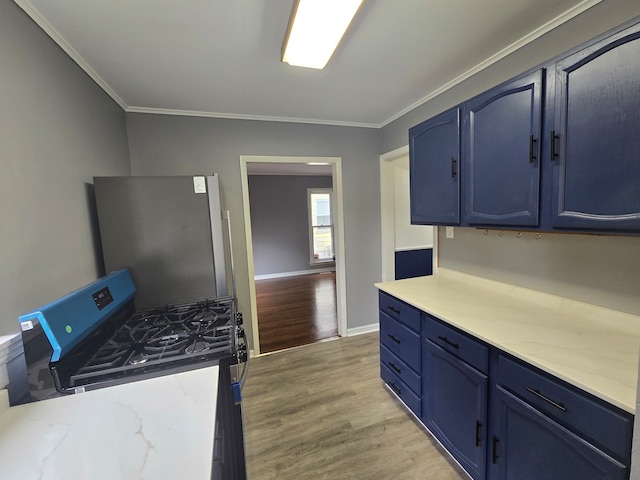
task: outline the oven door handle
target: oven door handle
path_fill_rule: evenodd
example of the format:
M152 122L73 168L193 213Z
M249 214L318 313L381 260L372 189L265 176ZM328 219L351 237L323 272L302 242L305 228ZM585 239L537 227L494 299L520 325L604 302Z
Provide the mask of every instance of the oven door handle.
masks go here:
M230 210L223 210L223 217L226 221L227 227L227 237L229 248L229 261L231 280L231 286L232 290L231 295L236 302L236 283L234 263L234 259L232 243L231 218Z

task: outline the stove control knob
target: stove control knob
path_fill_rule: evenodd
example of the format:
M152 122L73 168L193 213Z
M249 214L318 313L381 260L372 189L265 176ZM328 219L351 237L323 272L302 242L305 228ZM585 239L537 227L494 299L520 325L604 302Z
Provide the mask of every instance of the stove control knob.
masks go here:
M234 315L236 315L236 325L238 325L238 326L243 324L243 316L241 312L238 312Z
M246 335L244 329L240 327L238 327L236 333L238 338L246 338Z
M247 358L247 354L246 349L247 351L247 346L243 344L239 344L237 348L237 356L239 361L242 362L246 362Z

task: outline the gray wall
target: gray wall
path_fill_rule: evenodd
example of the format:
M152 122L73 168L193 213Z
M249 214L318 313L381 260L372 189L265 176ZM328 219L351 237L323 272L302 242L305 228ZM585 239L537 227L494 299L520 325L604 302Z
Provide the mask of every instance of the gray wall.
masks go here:
M126 175L130 173L124 112L12 1L4 0L0 2L0 149L2 171L0 178L0 304L2 308L0 319L0 335L18 332L18 316L94 280L101 274L91 187L93 175Z
M239 155L290 156L327 156L342 157L344 201L347 323L349 328L377 323L376 291L373 284L380 280L381 270L380 249L379 130L375 129L192 117L139 114L126 114L133 175L186 175L216 172L220 174L221 188L225 207L231 211L234 253L240 309L249 316L249 283L244 226ZM245 323L250 329L250 322L248 317Z
M444 239L442 228L439 235L439 254L441 266L500 281L508 282L631 313L640 314L640 298L637 293L637 287L640 283L640 237L619 237L576 234L546 234L539 240L529 233L518 239L506 231L502 237L495 232L484 235L483 231L470 228L457 228L454 240ZM382 129L382 152L391 151L408 143L407 128L461 102L639 15L640 3L636 0L605 0L572 20L448 91L408 113Z
M311 266L310 262L307 193L307 188L332 188L332 176L270 175L250 175L248 179L251 217L251 225L255 275L261 275L303 271L326 266L328 264Z
M525 231L519 239L514 232L506 231L500 236L499 231L491 230L485 236L485 230L470 228L455 228L454 239L445 239L444 228L439 228L440 266L495 280L514 284L633 314L640 315L640 297L638 290L640 283L640 237L606 236L579 234L543 233L538 240L535 233Z

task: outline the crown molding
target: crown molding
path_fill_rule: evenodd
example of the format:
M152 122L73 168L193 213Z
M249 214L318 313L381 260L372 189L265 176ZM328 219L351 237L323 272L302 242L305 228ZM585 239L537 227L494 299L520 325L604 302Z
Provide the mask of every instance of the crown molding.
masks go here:
M424 97L403 109L380 124L303 118L254 115L232 114L228 113L129 106L115 91L84 59L48 21L39 12L28 0L13 0L47 35L49 35L65 52L74 61L124 110L128 113L137 113L216 118L306 124L379 129L387 125L418 107L447 91L526 45L598 4L604 0L585 0L529 33L445 84L434 90Z
M126 113L137 113L180 116L203 117L243 120L249 120L275 122L296 123L336 126L366 128L380 128L382 125L363 123L301 118L293 117L264 116L258 115L233 114L229 113L200 111L155 108L130 106L126 108Z
M70 58L77 63L79 67L83 70L122 108L126 110L127 106L124 101L110 86L84 59L66 40L40 13L28 0L14 0L14 1L50 38L64 50Z
M585 0L570 9L562 13L546 23L504 48L455 78L436 89L421 99L405 108L396 114L384 121L379 127L383 127L432 99L461 83L477 73L496 63L526 45L532 42L561 25L567 22L596 5L602 2L602 0Z

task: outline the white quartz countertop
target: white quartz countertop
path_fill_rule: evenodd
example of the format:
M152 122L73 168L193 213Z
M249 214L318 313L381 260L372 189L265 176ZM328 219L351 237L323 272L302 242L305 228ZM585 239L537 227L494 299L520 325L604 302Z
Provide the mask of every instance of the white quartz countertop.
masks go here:
M640 345L640 317L512 285L492 281L441 268L436 275L375 284L379 289L470 334L631 413L635 413Z
M218 366L205 368L126 384L4 409L0 416L0 479L53 480L72 479L113 480L210 479L211 473L218 378ZM0 413L6 405L6 399L0 398Z

